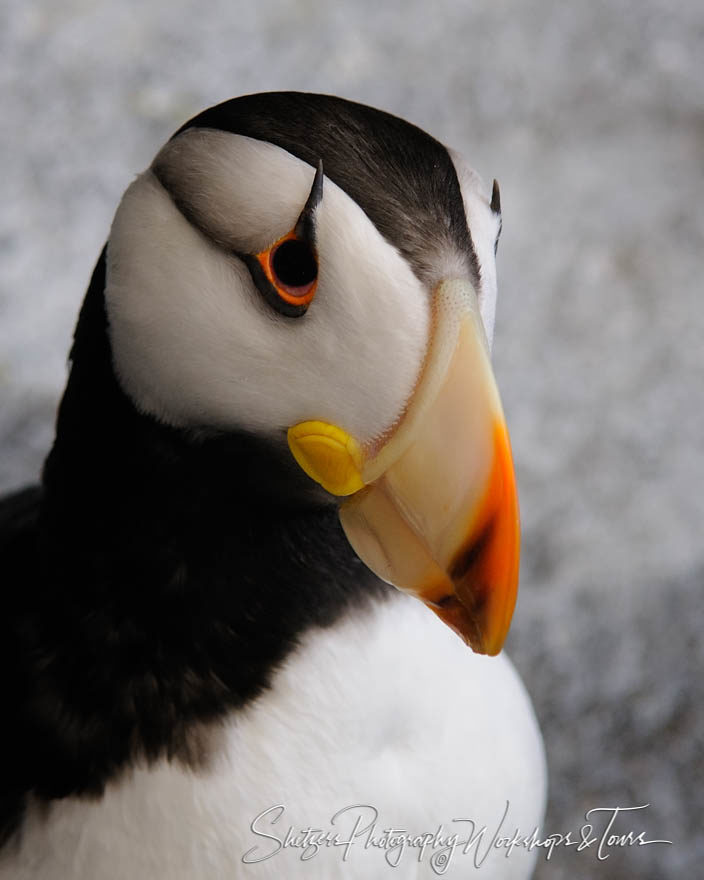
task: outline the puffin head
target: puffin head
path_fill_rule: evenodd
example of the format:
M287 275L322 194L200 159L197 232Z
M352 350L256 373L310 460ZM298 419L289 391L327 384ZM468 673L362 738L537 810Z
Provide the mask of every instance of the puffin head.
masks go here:
M327 503L337 505L343 529L356 553L380 578L421 599L479 653L498 654L508 630L516 596L519 548L518 509L509 442L489 359L496 295L495 250L501 224L498 187L490 195L463 159L414 126L389 114L333 97L294 93L268 93L234 99L207 110L185 124L127 190L115 216L108 244L105 301L114 371L122 388L139 411L175 428L203 432L247 431L297 463ZM232 469L247 469L247 461L233 460Z

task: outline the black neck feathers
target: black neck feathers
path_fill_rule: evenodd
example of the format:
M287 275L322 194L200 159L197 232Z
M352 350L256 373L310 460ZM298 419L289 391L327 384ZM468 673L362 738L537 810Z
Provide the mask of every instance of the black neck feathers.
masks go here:
M256 697L267 687L273 672L311 626L329 626L348 610L389 592L354 556L342 533L334 504L275 448L247 435L190 436L139 413L117 383L112 366L104 302L105 251L95 269L76 329L70 377L58 416L56 442L46 463L32 535L9 560L13 585L8 616L10 633L5 646L16 685L3 746L11 766L0 768L13 792L33 790L42 798L101 791L106 781L136 756L187 755L191 731Z

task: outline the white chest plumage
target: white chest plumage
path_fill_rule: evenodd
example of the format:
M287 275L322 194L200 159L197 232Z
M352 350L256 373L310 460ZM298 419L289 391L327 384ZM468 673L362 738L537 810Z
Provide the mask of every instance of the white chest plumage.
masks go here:
M223 726L216 755L206 769L196 772L166 761L132 770L110 785L101 800L65 799L47 808L31 805L19 840L10 843L0 859L0 880L234 880L238 878L358 878L460 876L487 878L528 878L535 858L517 846L510 855L494 842L519 830L527 836L541 822L545 795L545 770L541 739L527 695L510 662L504 656L488 659L473 654L419 603L400 594L387 603L350 616L334 628L309 632L275 676L272 688L244 711L231 714ZM487 826L466 853L461 842ZM461 841L453 850L450 843L453 833Z

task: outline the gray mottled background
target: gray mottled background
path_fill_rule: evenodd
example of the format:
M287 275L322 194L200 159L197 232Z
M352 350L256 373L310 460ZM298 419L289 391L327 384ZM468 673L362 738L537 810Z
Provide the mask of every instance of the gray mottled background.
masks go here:
M65 358L77 309L120 193L176 126L199 109L238 93L283 88L332 92L380 106L414 121L467 154L484 176L501 180L505 229L499 252L500 294L495 360L517 459L524 529L522 588L509 648L532 693L546 741L551 781L546 833L579 828L589 807L652 805L620 827L674 840L672 846L631 847L599 863L593 852L557 851L537 877L666 878L702 876L704 795L703 581L704 289L704 7L699 0L632 0L625 2L526 0L325 3L320 0L95 3L88 0L5 0L0 11L2 217L0 221L0 488L11 488L35 478L51 438L54 410L65 376Z

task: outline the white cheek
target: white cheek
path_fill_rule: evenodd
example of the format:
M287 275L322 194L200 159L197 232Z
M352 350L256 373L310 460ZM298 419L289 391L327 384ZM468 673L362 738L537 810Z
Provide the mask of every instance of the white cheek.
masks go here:
M363 212L328 179L316 221L320 270L317 294L305 317L284 318L263 301L241 261L216 247L184 219L155 177L148 171L129 188L117 213L109 242L106 299L114 361L121 384L139 407L166 422L180 426L236 427L262 433L277 433L302 420L319 419L341 425L362 443L383 433L398 417L411 393L423 361L429 330L429 295L394 248L384 241Z

